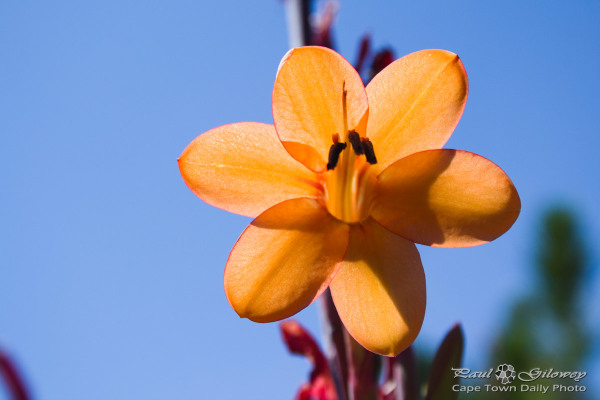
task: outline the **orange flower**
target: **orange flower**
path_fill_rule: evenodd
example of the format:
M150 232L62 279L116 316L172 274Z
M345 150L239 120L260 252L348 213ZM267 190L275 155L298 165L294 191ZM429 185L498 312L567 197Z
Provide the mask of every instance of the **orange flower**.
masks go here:
M340 54L318 46L292 49L281 62L274 86L272 104L274 125L247 122L221 126L199 136L185 149L178 163L184 180L191 190L210 205L255 218L235 244L226 265L224 277L225 292L232 307L241 316L261 323L286 319L309 305L329 286L343 325L362 346L381 355L396 355L413 342L423 323L426 299L425 276L415 243L441 247L462 247L478 245L496 239L510 228L520 212L520 199L511 181L499 167L481 156L461 150L441 149L457 124L464 109L468 90L466 73L458 55L442 50L422 50L393 62L364 87L359 75Z

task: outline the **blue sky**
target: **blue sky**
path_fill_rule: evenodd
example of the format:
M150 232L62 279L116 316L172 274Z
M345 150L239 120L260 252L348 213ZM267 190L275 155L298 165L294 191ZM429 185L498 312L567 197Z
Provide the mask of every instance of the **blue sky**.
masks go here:
M222 286L223 268L232 245L250 220L208 206L195 197L180 179L176 159L194 137L216 126L237 121L271 122L271 92L277 66L288 47L283 5L279 1L155 2L105 0L101 2L40 1L0 2L0 130L2 141L0 148L0 345L17 358L37 399L79 400L110 399L222 398L275 399L291 398L310 370L306 361L289 355L281 342L277 324L256 324L239 318L227 303ZM376 46L392 46L399 55L426 48L443 48L460 54L469 76L470 92L464 115L447 147L473 151L498 163L514 181L524 205L519 220L507 234L489 245L459 250L420 248L428 282L428 308L419 344L435 345L455 321L462 321L467 338L466 365L479 368L514 296L525 294L535 283L529 272L539 217L550 204L567 203L581 216L590 250L597 250L600 222L598 173L600 64L600 2L592 1L435 1L423 2L343 1L334 33L340 52L353 62L361 34L370 30ZM581 311L598 331L599 276L591 282ZM318 335L317 307L311 306L296 317ZM598 348L590 366L598 377Z

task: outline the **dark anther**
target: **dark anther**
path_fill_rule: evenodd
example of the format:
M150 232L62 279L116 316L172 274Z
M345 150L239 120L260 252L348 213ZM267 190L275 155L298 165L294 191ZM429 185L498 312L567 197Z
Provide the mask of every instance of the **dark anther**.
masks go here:
M364 151L359 134L354 131L352 131L348 133L348 139L350 142L356 155L360 155L364 154Z
M377 162L372 142L371 142L367 139L362 141L362 145L367 162L371 164L376 164Z
M338 162L340 154L346 147L348 145L345 143L334 143L330 148L329 152L329 156L327 166L327 170L331 170L335 168Z

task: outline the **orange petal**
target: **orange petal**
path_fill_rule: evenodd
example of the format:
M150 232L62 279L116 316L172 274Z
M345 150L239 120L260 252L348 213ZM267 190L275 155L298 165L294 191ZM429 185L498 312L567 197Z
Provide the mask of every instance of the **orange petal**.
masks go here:
M344 138L342 101L344 81L347 92L348 130L356 129L364 135L366 127L367 98L361 78L353 67L340 54L324 47L298 47L288 52L280 65L273 91L273 117L277 132L284 145L293 157L315 171L319 172L325 170L329 149L332 144L332 135L337 133Z
M373 142L379 168L382 169L400 158L418 151L441 148L451 135L461 116L465 106L468 90L467 76L462 63L456 54L441 50L425 50L413 53L395 61L373 78L366 88L369 101L369 118L367 128L367 135Z
M199 197L211 205L236 213L253 217L276 204L292 198L309 197L317 197L320 192L316 174L291 158L282 146L272 125L250 122L225 125L211 130L197 137L184 151L178 161L181 174L188 187Z
M363 346L370 351L387 356L395 356L408 347L416 338L420 330L424 317L426 301L425 277L419 254L414 244L386 230L371 219L359 225L351 227L348 252L340 269L330 285L332 296L339 315L349 333Z
M398 161L383 171L378 177L372 217L390 230L414 242L439 247L468 247L488 242L500 236L512 226L520 212L520 199L514 186L506 174L495 164L483 157L466 151L442 149L419 152Z
M225 291L230 304L240 316L258 322L271 322L292 316L307 306L326 289L338 268L347 248L348 242L348 226L331 217L320 203L312 199L294 199L279 204L266 211L254 220L244 232L232 250L226 266L224 278Z

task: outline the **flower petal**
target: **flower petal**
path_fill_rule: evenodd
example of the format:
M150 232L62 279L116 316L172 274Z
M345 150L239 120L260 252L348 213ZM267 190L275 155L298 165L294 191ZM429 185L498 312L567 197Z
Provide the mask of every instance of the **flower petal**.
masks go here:
M226 266L224 278L225 291L230 304L240 316L258 322L271 322L292 316L307 306L326 289L338 268L348 246L348 226L330 216L318 201L311 199L293 199L281 203L267 210L253 221L239 238L230 255Z
M382 169L397 160L410 154L423 150L441 148L451 135L461 116L465 106L468 90L468 83L466 73L462 63L456 54L441 50L423 50L398 59L373 78L366 88L369 101L369 118L367 126L367 135L373 143L378 161L378 167Z
M273 115L274 123L281 141L293 157L315 171L320 172L325 170L329 149L332 144L332 135L338 132L343 138L343 113L342 102L344 81L347 92L348 130L356 129L365 134L368 105L367 98L361 78L353 67L340 55L332 50L321 47L309 46L294 49L287 53L280 65L273 91Z
M260 123L247 122L221 126L198 136L184 151L178 161L181 174L188 187L199 197L209 204L235 213L254 217L274 205L291 198L310 197L317 197L320 189L316 174L290 157L279 141L274 126Z
M388 229L414 242L439 247L468 247L488 242L500 236L512 226L520 212L520 200L514 185L505 173L496 165L485 158L470 152L458 150L441 149L419 152L398 161L380 173L376 187L376 197L373 203L372 217Z
M409 346L418 335L424 318L426 299L425 277L419 254L414 244L388 231L370 219L360 225L356 225L351 228L349 249L340 269L330 285L332 296L340 317L349 333L363 346L372 352L389 356L395 356Z

